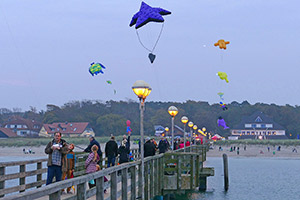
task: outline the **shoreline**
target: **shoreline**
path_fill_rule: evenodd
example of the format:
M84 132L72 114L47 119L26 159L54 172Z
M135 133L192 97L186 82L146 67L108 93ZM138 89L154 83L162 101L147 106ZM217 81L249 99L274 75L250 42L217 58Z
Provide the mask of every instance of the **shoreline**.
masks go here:
M235 151L230 152L231 146L226 145L213 145L213 149L209 149L207 153L207 157L221 157L225 153L230 157L272 157L295 158L300 158L300 146L281 146L280 151L278 151L278 145L274 146L266 145L246 145L246 150L244 150L244 145L236 145L236 149ZM0 157L19 157L30 158L34 159L36 157L48 157L44 152L45 146L25 146L23 147L0 147ZM30 148L34 154L24 154L23 150L24 148L27 152ZM82 152L83 150L75 147L74 152ZM101 149L104 153L105 144L101 144ZM238 156L237 152L237 147L240 147L239 154ZM294 147L298 152L293 152ZM224 150L219 151L220 146ZM137 145L132 145L132 147L137 147ZM268 151L268 146L270 147L270 151ZM235 146L235 145L232 145L232 149ZM275 152L275 154L272 153Z
M274 146L266 145L246 145L246 150L244 150L244 145L213 145L213 149L209 149L207 153L207 157L221 157L225 153L230 157L263 157L261 158L267 157L271 157L273 158L277 157L284 158L296 158L300 159L300 146L280 146L280 151L278 151L278 147L279 145ZM234 148L234 146L236 147L235 151L230 151L231 147ZM237 152L237 147L239 147L239 155ZM219 147L223 148L221 149L223 150L219 151ZM293 149L297 150L293 152ZM268 148L269 146L269 150L268 152Z

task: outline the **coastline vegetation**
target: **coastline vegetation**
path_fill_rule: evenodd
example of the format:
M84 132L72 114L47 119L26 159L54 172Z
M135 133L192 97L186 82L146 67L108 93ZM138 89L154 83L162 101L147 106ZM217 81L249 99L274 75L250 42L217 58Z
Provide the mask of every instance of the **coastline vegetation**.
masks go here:
M248 116L257 111L261 111L266 115L270 117L277 123L284 127L286 135L289 139L296 139L300 133L300 106L281 105L258 103L252 105L246 101L239 103L235 101L227 104L228 110L224 111L218 103L212 104L202 101L193 101L189 100L183 103L175 102L157 102L147 101L146 110L144 117L144 133L149 136L154 134L154 126L159 125L166 127L170 127L171 119L167 111L169 106L173 105L177 107L179 112L175 119L175 125L182 127L181 116L186 116L199 127L206 127L206 131L226 137L230 135L230 129L224 129L216 124L217 119L221 116L226 122L229 127L233 128L239 124L244 116ZM13 116L20 116L26 119L34 120L46 124L50 124L56 122L62 123L69 122L89 122L90 127L95 131L96 136L104 136L108 137L112 134L117 135L123 135L126 130L126 121L131 120L132 135L137 135L140 133L139 102L128 99L127 101L96 101L92 100L76 101L72 101L60 106L48 104L46 111L38 111L33 107L23 113L21 109L15 109L11 110L4 108L0 108L0 126L5 124Z

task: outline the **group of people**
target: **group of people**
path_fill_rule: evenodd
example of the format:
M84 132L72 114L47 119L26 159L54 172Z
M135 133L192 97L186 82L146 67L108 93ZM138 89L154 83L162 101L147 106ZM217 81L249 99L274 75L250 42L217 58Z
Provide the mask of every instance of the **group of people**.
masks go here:
M56 181L59 181L72 178L75 167L75 161L74 144L68 144L65 140L61 138L61 133L57 131L54 135L54 139L48 143L45 149L45 153L48 154L48 160L47 164L48 168L47 175L46 185L52 183L54 176ZM110 140L106 143L105 148L105 154L107 158L108 162L107 167L114 166L116 161L116 158L119 154L119 164L121 164L129 161L130 147L130 133L129 131L128 136L124 135L120 146L118 147L114 136L111 136ZM86 173L93 173L101 169L102 153L100 145L93 136L89 137L90 142L87 148L84 149L84 152L88 152L89 154L85 162L85 167ZM89 184L90 188L96 185L93 179ZM71 194L71 187L67 188L67 192ZM104 177L105 181L108 180Z
M54 135L54 139L48 143L45 149L45 153L48 154L48 160L47 164L48 168L46 185L52 183L54 176L56 181L59 181L72 178L75 167L75 161L74 144L70 144L61 138L61 133L57 131ZM116 162L116 158L119 154L119 164L129 162L130 154L130 138L131 132L128 132L128 135L124 135L119 147L113 135L110 139L105 145L105 155L107 158L107 167L114 166ZM85 167L86 173L93 173L101 169L102 157L102 153L100 145L92 135L88 138L90 142L87 148L84 149L84 152L88 152L89 154L85 162ZM144 157L152 156L155 155L156 151L160 153L164 153L170 149L170 144L166 138L162 137L158 144L156 142L153 137L152 140L147 136L144 146ZM174 150L181 148L184 148L184 141L177 139L174 142ZM90 188L95 186L95 182L96 181L92 180L88 183ZM71 194L71 187L67 188L67 192ZM186 140L186 146L190 146L190 142ZM106 177L104 177L104 181L107 181Z
M171 146L167 138L161 137L161 139L158 144L156 142L154 138L150 139L148 136L145 141L146 141L144 145L144 157L152 156L155 155L155 154L158 149L159 154L167 152L171 147ZM179 138L174 140L174 144L173 149L176 150L182 148L184 148L184 140ZM190 142L187 140L185 144L186 147L190 146Z

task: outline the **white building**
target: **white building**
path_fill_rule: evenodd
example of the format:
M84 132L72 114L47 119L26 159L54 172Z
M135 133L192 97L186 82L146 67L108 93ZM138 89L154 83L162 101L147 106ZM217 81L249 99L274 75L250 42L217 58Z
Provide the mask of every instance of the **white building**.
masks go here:
M241 139L288 139L286 135L285 134L285 129L280 125L272 120L272 119L261 112L257 111L248 117L244 117L239 125L235 126L231 131L231 135L234 136L238 136L240 140Z

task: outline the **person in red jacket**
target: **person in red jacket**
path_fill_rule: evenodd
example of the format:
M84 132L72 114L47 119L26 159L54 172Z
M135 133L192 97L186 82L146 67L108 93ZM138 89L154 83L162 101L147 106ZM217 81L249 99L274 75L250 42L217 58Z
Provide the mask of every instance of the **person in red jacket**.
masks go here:
M190 144L189 140L186 140L186 144L185 145L186 147L190 146Z

